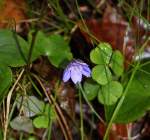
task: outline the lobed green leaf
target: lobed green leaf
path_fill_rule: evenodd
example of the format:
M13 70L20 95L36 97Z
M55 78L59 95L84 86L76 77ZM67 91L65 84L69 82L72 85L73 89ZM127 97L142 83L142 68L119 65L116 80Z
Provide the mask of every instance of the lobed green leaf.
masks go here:
M101 85L105 85L110 81L112 80L112 76L111 72L107 66L103 65L99 65L95 66L92 70L92 77L95 81Z

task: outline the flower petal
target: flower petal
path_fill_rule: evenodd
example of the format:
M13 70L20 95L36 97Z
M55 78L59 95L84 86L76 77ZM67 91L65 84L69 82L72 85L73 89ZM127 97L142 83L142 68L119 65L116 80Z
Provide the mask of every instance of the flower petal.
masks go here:
M75 60L75 63L80 65L83 66L89 66L81 60Z
M74 66L73 68L72 66L71 73L71 78L74 84L78 83L76 82L81 82L82 78L82 73L79 67L78 66Z
M63 81L66 82L70 79L71 75L71 73L70 69L66 68L63 74Z
M91 71L89 67L88 68L88 64L87 66L82 66L82 74L86 76L86 77L90 77L91 75Z

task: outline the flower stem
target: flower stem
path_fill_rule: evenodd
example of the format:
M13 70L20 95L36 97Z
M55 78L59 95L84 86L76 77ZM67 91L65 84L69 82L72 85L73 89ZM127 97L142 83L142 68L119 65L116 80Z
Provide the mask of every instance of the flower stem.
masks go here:
M136 67L133 72L129 81L127 85L123 95L120 100L117 106L114 111L110 121L107 128L105 133L104 138L103 140L107 140L108 135L111 128L113 122L120 108L121 107L126 95L132 81L136 72L139 65L136 65Z
M103 140L107 140L108 139L108 135L111 128L112 124L115 119L115 118L117 115L117 114L119 111L122 105L127 93L129 88L136 73L140 65L140 61L138 61L138 62L135 66L132 73L127 85L122 96L117 105L114 111L110 120L108 124L108 126L105 133ZM144 48L150 39L149 37L142 46L139 51L141 53Z
M51 118L50 117L50 121L48 131L48 140L52 139L51 138L52 125L52 121L53 122Z
M82 87L81 83L78 83L78 86L81 91L86 102L90 108L91 110L102 123L105 124L104 120L103 120L95 110L91 104L88 100L85 94L85 92Z
M84 131L83 118L83 112L82 99L81 91L79 89L79 96L80 110L80 130L81 140L84 140Z

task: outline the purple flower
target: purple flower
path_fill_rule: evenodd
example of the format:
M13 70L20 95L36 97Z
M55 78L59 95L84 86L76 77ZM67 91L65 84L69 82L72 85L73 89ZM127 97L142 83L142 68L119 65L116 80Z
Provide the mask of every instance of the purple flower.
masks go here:
M91 71L88 65L82 61L80 60L73 60L73 61L69 63L63 74L63 81L66 82L71 78L74 84L79 83L77 82L81 82L82 78L82 74L83 75L87 77L90 77L91 75Z

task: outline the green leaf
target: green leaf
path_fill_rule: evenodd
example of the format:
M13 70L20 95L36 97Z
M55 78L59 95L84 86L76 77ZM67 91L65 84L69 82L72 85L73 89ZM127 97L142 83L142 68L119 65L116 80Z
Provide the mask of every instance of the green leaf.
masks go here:
M112 49L110 45L107 43L101 43L97 46L99 47L97 47L91 51L90 56L91 61L96 64L109 64L112 53Z
M59 35L50 35L49 37L45 36L45 34L39 31L36 37L35 46L36 50L38 50L39 54L48 56L49 61L55 66L58 67L65 61L67 60L68 61L72 59L72 55L70 51L70 49L68 45L63 38Z
M3 131L1 127L0 132L0 139L2 140L3 138Z
M36 128L47 128L49 124L49 120L48 116L41 115L41 116L36 117L33 121L33 123Z
M25 116L30 117L32 117L38 114L42 114L44 111L44 102L39 100L37 97L33 96L28 96L23 98L20 96L17 100L17 106L19 110L20 106L24 107L22 108L25 114Z
M147 65L143 70L139 70L136 74L130 86L126 96L122 105L114 122L117 123L127 123L132 122L142 117L146 112L146 111L150 110L150 73L150 65ZM107 115L110 117L108 117L110 120L114 107L114 106L110 107L108 109ZM144 72L145 71L147 72Z
M116 50L113 54L112 56L111 63L110 65L113 71L117 76L121 76L124 70L124 60L123 56L120 51Z
M41 55L46 55L52 64L57 67L63 64L66 60L68 61L72 59L72 55L70 51L70 49L68 45L60 35L52 35L48 37L43 34L42 32L38 32L38 33L35 40L35 44L34 44L31 58L31 62L37 58ZM31 34L29 38L29 43L27 43L24 39L17 35L17 39L19 43L20 48L18 47L12 31L4 29L0 29L0 63L9 66L16 67L26 65L28 59L29 51L30 48L29 48L31 41Z
M15 67L25 65L26 63L20 53L18 48L17 47L15 39L13 37L13 33L9 30L1 29L0 32L0 62L1 64L5 64L9 66L13 66ZM27 52L28 47L27 49L28 45L27 42L24 41L21 37L17 36L19 42L21 46L21 49L24 55L27 56L27 55L28 50Z
M17 38L18 42L19 42L20 48L18 47L12 31L10 30L4 29L0 29L0 63L3 64L7 65L8 66L17 67L25 65L26 63L24 59L24 57L27 61L29 50L29 45L24 39L17 35L16 34ZM34 53L32 53L31 61L35 60L39 55L38 54L36 50L34 50ZM21 52L18 50L21 49ZM22 51L23 55L21 53Z
M103 65L99 65L95 66L92 70L92 78L97 82L102 85L106 85L110 80L111 82L112 77L111 73L108 67Z
M85 94L88 100L92 100L97 96L99 88L100 88L100 85L99 85L95 82L91 80L89 80L85 82L84 85Z
M30 140L37 140L35 136L31 136L27 139Z
M112 81L106 85L102 86L101 90L99 90L98 97L99 102L106 105L111 105L117 102L118 98L120 98L122 94L123 90L123 88L121 84L119 82L115 81Z
M55 107L51 105L50 107L50 104L46 104L45 111L45 115L46 115L50 118L48 119L55 120L56 118L56 116Z
M18 131L22 131L30 133L33 133L33 129L32 120L29 119L29 118L21 116L17 116L17 117L13 119L10 123L10 126L14 129Z
M10 68L1 64L0 65L0 105L1 103L2 102L4 97L6 96L6 92L9 88L11 84L12 80L12 73Z

